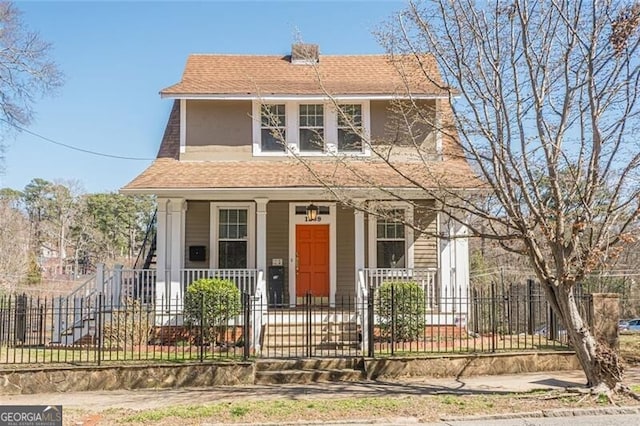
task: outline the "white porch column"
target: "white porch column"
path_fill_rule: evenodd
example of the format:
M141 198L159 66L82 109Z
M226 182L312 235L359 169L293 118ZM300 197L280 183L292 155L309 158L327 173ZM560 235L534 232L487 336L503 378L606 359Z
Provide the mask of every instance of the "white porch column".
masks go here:
M443 237L440 238L440 311L448 313L467 313L469 278L468 229L466 225L449 220L441 225Z
M369 354L369 322L368 301L368 297L373 297L367 293L368 289L368 282L360 282L360 276L359 272L363 270L365 266L365 236L364 211L355 208L354 213L355 222L354 227L355 231L354 236L354 248L355 278L356 310L363 313L361 320L361 327L360 332L362 336L362 348L363 354ZM363 286L362 292L359 286Z
M356 285L357 285L359 271L365 269L365 232L364 217L364 213L362 210L354 209L355 223L355 234L354 238L355 254L355 263Z
M185 223L186 201L181 198L170 198L168 205L168 222L167 227L169 234L167 245L168 266L170 279L170 285L168 289L168 297L171 302L172 306L180 310L182 305L184 289L182 287L181 270L184 264L184 233Z
M156 242L156 288L155 292L156 306L158 310L162 310L162 305L166 304L167 292L167 280L168 276L167 272L168 268L167 243L169 235L168 227L168 199L164 198L157 198L157 205Z
M266 221L267 217L267 212L266 207L268 202L268 198L255 198L256 206L256 269L260 271L261 269L266 275L267 263L267 244L266 229L267 225Z

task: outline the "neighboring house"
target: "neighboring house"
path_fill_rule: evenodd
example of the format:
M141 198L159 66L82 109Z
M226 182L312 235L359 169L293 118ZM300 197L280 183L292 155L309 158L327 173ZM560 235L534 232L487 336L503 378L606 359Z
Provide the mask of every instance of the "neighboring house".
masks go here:
M449 226L447 220L428 209L435 201L414 184L462 191L476 183L470 168L451 138L446 138L432 126L418 126L418 151L408 137L397 110L402 102L414 102L438 124L445 118L449 103L446 93L422 77L418 83L397 72L399 66L406 71L412 60L404 56L393 60L384 55L320 55L314 45L294 45L292 56L224 55L196 54L189 56L181 81L161 91L161 97L175 100L157 158L152 165L122 189L123 194L156 194L158 205L156 267L158 271L155 298L179 300L191 280L213 274L230 277L252 293L260 290L292 307L309 293L315 303L336 304L388 279L417 280L441 312L451 310L443 298L467 293L469 261L465 226ZM440 81L435 60L425 57L434 81ZM374 154L379 148L389 154L393 168ZM415 223L424 233L398 222ZM278 289L279 276L284 275L284 288ZM373 209L380 212L381 216L367 212Z

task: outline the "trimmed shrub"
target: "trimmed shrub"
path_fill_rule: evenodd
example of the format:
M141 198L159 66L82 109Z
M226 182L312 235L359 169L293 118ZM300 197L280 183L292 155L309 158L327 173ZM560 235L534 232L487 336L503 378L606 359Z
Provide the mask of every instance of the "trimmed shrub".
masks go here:
M236 285L233 281L214 278L206 278L195 281L189 285L185 296L184 307L185 324L202 326L204 333L204 339L216 343L224 343L225 327L229 320L240 314L241 310L241 295Z
M384 340L405 341L410 341L419 339L424 333L426 323L425 319L426 305L424 290L415 282L383 282L377 293L377 312L381 336Z

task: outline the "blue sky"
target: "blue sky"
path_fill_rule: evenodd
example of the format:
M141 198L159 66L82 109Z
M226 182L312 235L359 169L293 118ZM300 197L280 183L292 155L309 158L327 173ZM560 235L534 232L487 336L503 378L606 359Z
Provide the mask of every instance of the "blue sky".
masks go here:
M151 158L155 156L166 122L172 101L160 99L159 90L179 81L188 53L286 54L298 32L304 41L320 44L321 53L332 54L384 53L372 33L380 23L405 6L401 1L330 1L192 2L16 2L29 29L38 31L44 39L54 45L53 56L65 75L65 83L55 95L38 101L35 107L36 117L29 130L54 140L89 150L124 156ZM0 186L21 189L34 177L50 180L78 180L88 192L116 191L147 167L152 161L118 160L84 154L45 142L34 136L23 133L7 139L4 170L0 175Z

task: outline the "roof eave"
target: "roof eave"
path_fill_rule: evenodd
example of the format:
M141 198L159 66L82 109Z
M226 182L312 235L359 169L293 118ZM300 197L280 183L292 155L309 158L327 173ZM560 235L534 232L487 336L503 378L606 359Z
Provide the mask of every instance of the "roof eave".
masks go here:
M172 93L160 92L161 98L166 99L207 100L259 100L263 101L312 100L328 100L333 99L338 101L345 100L385 100L408 99L444 99L448 98L448 94L363 94L340 94L336 95L318 94L215 94L193 93Z
M301 186L299 187L254 187L232 188L207 188L203 187L197 188L125 188L120 189L120 193L132 195L155 195L169 197L187 197L192 198L199 195L205 198L213 198L214 193L221 199L250 199L267 196L268 198L281 200L307 198L320 198L324 199L331 198L331 194L327 192L326 188L317 186ZM399 195L406 198L413 197L417 199L430 199L429 191L437 191L437 188L397 187L376 188L381 191L375 199L382 199L385 195L394 198ZM371 196L372 187L341 187L341 190L355 193L358 197L367 195ZM479 188L450 188L449 191L476 193L484 191ZM278 198L268 197L274 194L278 194ZM231 196L236 193L236 197Z

